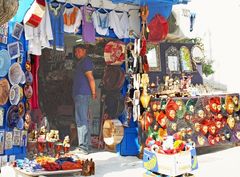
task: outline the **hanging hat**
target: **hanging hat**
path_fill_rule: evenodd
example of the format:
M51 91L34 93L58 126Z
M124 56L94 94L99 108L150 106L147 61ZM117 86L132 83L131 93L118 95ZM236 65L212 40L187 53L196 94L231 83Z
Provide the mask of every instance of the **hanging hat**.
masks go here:
M26 71L25 74L26 79L26 83L31 85L33 81L33 76L31 72L30 71Z
M24 116L25 112L25 106L23 102L20 102L18 105L18 113L20 118L22 118Z
M5 79L0 79L0 105L3 105L7 103L10 90L10 86L8 80L4 78Z
M23 96L23 94L22 89L19 85L15 84L11 87L9 95L9 100L12 105L17 105L22 98Z
M4 119L4 115L5 111L3 107L0 107L0 120L3 121ZM0 126L2 126L1 124Z
M27 84L27 85L24 86L24 93L27 99L30 99L32 97L33 93L33 91L32 86Z
M174 100L170 99L167 104L166 107L166 114L168 119L172 121L174 120L176 116L176 112L178 108L178 106Z
M112 41L108 42L105 46L104 51L104 58L107 65L120 65L124 62L125 58L125 46L123 42L117 41Z
M22 78L22 72L21 65L18 63L13 63L15 64L11 65L11 67L10 67L8 75L10 83L13 85L15 84L19 84Z
M184 116L186 112L186 106L183 100L181 99L177 99L176 102L177 106L178 104L178 109L176 113L176 117L179 119L182 119Z
M12 19L12 17L14 17L18 10L19 4L21 2L14 0L2 0L0 1L1 5L1 10L0 15L1 17L0 22L0 26L4 24L5 23L6 23Z
M186 113L189 114L194 114L196 102L197 102L197 99L193 98L189 99L186 103Z
M6 73L7 75L9 69L11 65L11 58L7 50L1 50L0 53L0 77L2 77L6 76Z
M7 120L8 126L9 128L13 128L16 127L17 124L19 120L18 109L19 108L15 105L11 105L13 106L10 106L7 112Z

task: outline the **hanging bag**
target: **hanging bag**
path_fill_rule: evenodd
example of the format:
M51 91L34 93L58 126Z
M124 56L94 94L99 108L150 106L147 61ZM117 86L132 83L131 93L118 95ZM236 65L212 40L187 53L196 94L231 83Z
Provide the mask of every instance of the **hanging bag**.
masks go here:
M159 42L165 39L168 33L168 23L166 19L162 16L160 14L156 14L148 25L149 32L148 39L149 42Z

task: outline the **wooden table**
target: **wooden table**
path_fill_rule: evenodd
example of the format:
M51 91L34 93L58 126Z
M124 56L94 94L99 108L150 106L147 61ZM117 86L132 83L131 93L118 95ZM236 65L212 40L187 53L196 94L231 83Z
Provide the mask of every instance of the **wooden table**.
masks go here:
M15 168L10 166L6 166L1 168L1 176L4 177L35 177L55 175L68 174L79 174L80 177L80 173L82 170L83 169L66 170L50 171L42 171L32 172L28 172L25 170L19 168Z

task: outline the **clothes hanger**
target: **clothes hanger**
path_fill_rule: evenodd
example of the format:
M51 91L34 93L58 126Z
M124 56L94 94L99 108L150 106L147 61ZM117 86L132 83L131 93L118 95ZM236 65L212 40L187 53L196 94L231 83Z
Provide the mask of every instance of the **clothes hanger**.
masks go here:
M102 10L107 13L109 12L104 8L103 7L103 0L101 0L101 3L98 9L96 10L98 11Z
M91 5L90 0L88 0L88 2L86 6L89 7L93 8L92 7L92 3Z
M51 0L53 1L50 1L51 8L57 9L59 7L60 3L56 0ZM58 6L53 6L56 4Z
M65 8L67 4L71 5L73 7L77 7L75 5L70 2L70 0L66 0L64 4Z

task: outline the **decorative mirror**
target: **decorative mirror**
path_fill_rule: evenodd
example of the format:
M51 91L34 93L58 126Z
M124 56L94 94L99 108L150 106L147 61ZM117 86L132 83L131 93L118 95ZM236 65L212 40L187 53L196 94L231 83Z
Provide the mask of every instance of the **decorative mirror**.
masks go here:
M161 71L160 53L160 48L159 44L157 44L147 43L147 55L146 53L147 57L149 66L149 71L152 72L157 72Z
M189 50L186 46L182 46L180 49L180 57L182 72L193 72L193 67L191 59L190 51Z
M194 45L191 50L191 53L193 61L198 64L203 62L204 57L204 53L202 49L199 45Z
M179 57L179 53L176 47L172 46L171 46L165 51L166 67L166 71L168 74L173 73L180 73L180 66Z

